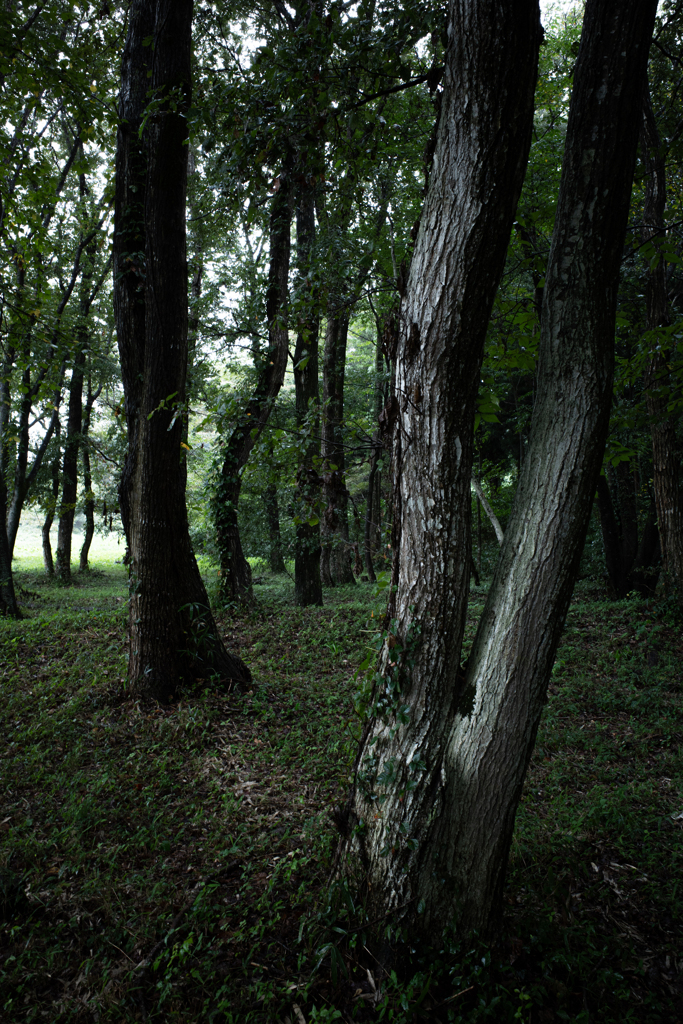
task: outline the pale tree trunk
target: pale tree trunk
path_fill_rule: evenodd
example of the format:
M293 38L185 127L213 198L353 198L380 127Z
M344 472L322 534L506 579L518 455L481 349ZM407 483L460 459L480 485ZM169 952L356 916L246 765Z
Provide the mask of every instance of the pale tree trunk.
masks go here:
M653 351L647 376L647 406L650 419L653 450L653 481L662 554L664 583L683 605L683 502L681 470L681 447L677 436L676 418L667 411L667 396L670 375L667 366L667 353L657 346ZM665 233L666 175L665 158L661 145L648 89L644 105L641 139L644 160L648 171L643 218L643 238L656 244L664 240ZM650 271L647 292L647 328L652 331L670 324L666 278L666 262L661 258Z
M119 129L117 138L114 267L115 309L129 432L129 452L120 487L121 509L131 557L128 684L134 694L165 700L175 692L179 680L220 680L224 685L244 687L251 675L240 659L226 650L216 628L190 542L185 497L185 474L181 456L188 350L188 317L185 212L187 173L187 108L190 102L192 0L132 0L123 58ZM141 144L139 134L149 89L163 102L146 123ZM172 103L162 99L171 90Z
M357 777L346 826L348 837L343 870L366 884L371 917L393 911L412 936L430 939L446 924L490 933L497 925L513 824L557 646L575 580L602 457L611 396L616 293L637 143L638 117L657 0L588 0L574 83L557 216L544 293L538 392L530 443L492 586L468 663L460 667L470 568L470 489L475 403L485 331L501 271L528 153L540 32L537 0L458 0L452 5L442 115L433 170L408 284L398 352L397 394L405 397L398 423L395 514L400 517L395 635L385 644L372 717L358 757Z

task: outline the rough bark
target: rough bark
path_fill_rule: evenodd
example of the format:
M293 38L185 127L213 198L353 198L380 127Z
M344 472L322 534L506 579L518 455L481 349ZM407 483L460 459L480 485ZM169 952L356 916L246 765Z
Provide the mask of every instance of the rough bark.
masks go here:
M187 109L190 101L192 0L133 0L123 58L117 146L114 254L115 308L129 431L129 452L120 487L121 509L130 552L129 687L137 694L166 701L176 689L179 680L221 680L225 685L242 687L251 679L248 670L239 658L228 653L219 637L190 543L184 490L185 476L181 453L187 367L188 321L185 210L187 175ZM142 150L138 138L150 86L158 105L145 124ZM151 79L147 79L147 62L151 62ZM152 36L153 46L142 44Z
M289 162L286 160L280 175L279 189L273 201L270 218L270 256L266 308L269 338L267 350L256 355L257 383L251 397L226 443L222 467L214 498L214 514L220 558L221 578L220 591L223 600L230 603L250 601L253 597L251 569L243 553L238 524L238 507L242 473L255 444L267 422L284 379L288 356L287 304L290 255L291 204Z
M654 346L646 379L646 395L653 449L653 481L662 554L665 586L677 596L679 603L683 604L683 503L680 443L677 436L676 421L667 408L667 395L669 380L666 352ZM648 174L646 185L643 219L643 239L656 245L665 238L666 171L665 160L648 89L643 107L641 147ZM647 329L652 331L670 324L665 261L661 258L656 265L651 265L647 288Z
M557 646L576 575L601 461L611 399L616 293L636 149L637 118L657 0L588 0L574 82L558 209L544 292L538 391L529 447L492 586L468 663L459 668L469 583L472 450L475 400L486 325L502 267L529 147L539 36L537 3L457 0L451 8L442 115L433 170L410 274L399 339L397 394L402 400L398 426L395 512L400 522L395 633L384 646L374 712L361 748L348 823L350 857L344 870L362 873L372 914L391 912L409 928L411 939L430 938L447 923L488 933L496 928L513 824Z
M322 606L320 523L318 513L321 482L313 462L320 455L319 428L319 314L316 297L307 286L311 255L315 239L315 194L312 184L306 182L299 191L296 213L297 239L298 289L307 293L301 295L302 313L298 327L293 366L297 427L303 433L297 476L297 516L295 548L295 602L298 607Z

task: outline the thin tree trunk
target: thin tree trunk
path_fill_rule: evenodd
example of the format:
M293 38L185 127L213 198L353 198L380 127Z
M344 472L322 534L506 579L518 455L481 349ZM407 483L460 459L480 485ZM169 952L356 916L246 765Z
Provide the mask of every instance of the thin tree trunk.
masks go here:
M653 480L663 560L663 571L665 584L683 606L683 501L681 468L681 448L676 429L676 419L668 412L666 395L669 376L667 353L654 346L646 381L646 394L653 449ZM648 88L644 104L641 137L643 156L648 170L643 217L643 238L656 246L665 239L666 174L665 155L662 149ZM650 271L647 292L647 329L651 331L670 325L670 317L667 294L666 263L662 257Z
M473 472L471 482L480 504L484 509L492 525L499 545L503 545L504 534L500 523L485 495L479 480ZM481 561L481 550L479 554Z
M50 532L54 521L59 495L61 457L60 434L60 424L58 420L54 434L57 445L57 451L50 467L51 483L51 499L48 505L42 528L42 549L44 568L48 576L54 576L54 562L51 545Z
M10 460L8 429L11 411L9 386L10 376L15 354L9 345L0 372L0 615L8 615L16 618L20 617L15 591L12 572L12 560L7 528L8 497L7 482Z
M269 337L268 349L258 356L257 365L258 378L254 392L226 444L222 467L214 498L214 511L221 570L221 598L227 602L245 602L253 599L251 569L244 555L239 534L238 507L243 469L269 417L283 382L288 358L287 302L290 256L291 205L289 163L286 157L280 176L279 189L273 201L270 218L270 260L266 308Z
M64 448L62 482L62 501L59 516L58 538L56 554L56 573L62 582L70 582L72 541L78 486L78 462L83 416L83 392L85 355L89 342L88 319L92 299L91 286L93 271L92 263L96 250L92 243L87 250L88 261L83 272L80 285L80 321L77 331L77 339L70 384L66 438ZM81 201L88 193L85 175L80 174L79 186Z
M191 89L191 0L132 0L123 59L117 144L114 255L115 309L129 432L129 452L120 487L121 509L130 552L129 686L134 693L166 701L175 691L179 680L218 679L230 686L244 687L251 677L241 659L227 652L217 630L190 542L185 497L185 476L181 453L187 366L188 322L185 211L187 175L187 111ZM161 101L158 110L145 124L141 148L138 135L150 90ZM152 37L154 46L144 45Z
M372 541L375 524L374 520L380 509L375 506L376 492L376 479L378 472L378 460L381 449L377 433L373 438L373 449L370 461L367 495L365 521L364 542L365 566L370 582L376 582L376 576L373 563L373 546Z
M274 573L284 573L286 569L282 552L282 544L280 528L279 508L276 483L269 483L266 488L263 497L268 525L270 546L269 555L269 568Z
M399 420L395 512L401 523L395 633L384 647L376 710L362 743L348 824L350 859L343 870L365 880L371 916L392 911L414 939L431 939L447 924L488 933L497 925L515 814L545 697L547 684L578 568L602 456L611 400L616 293L637 143L637 120L657 0L588 0L574 83L556 222L545 285L538 390L528 451L492 586L467 665L459 668L467 606L470 558L470 486L475 403L485 331L504 258L529 147L539 33L536 1L455 0L452 6L442 115L434 167L410 274L399 345L397 394L405 397Z
M70 384L66 439L64 447L62 479L62 497L59 513L59 524L56 554L56 574L61 581L67 583L71 581L71 558L72 540L78 485L78 458L81 436L83 407L82 398L84 375L86 338L81 337L75 356Z
M322 521L321 538L323 557L321 561L321 575L323 586L353 584L354 580L348 521L348 495L345 483L345 457L343 443L344 403L344 383L349 321L349 311L346 307L338 309L332 300L328 307L324 354L322 427L323 489L325 508Z
M319 406L319 315L317 295L313 294L308 277L313 246L315 241L315 196L313 184L306 183L300 187L296 213L297 237L298 288L308 293L300 297L304 310L298 327L293 367L297 426L304 435L297 471L297 514L295 552L295 604L300 607L322 606L320 519L318 515L321 481L313 463L320 452L319 431L320 427Z
M92 489L92 480L90 456L88 437L91 423L92 411L94 404L101 392L101 385L93 394L90 377L89 379L87 395L82 428L82 454L83 466L84 504L85 527L83 544L80 553L79 572L87 572L89 568L89 552L94 534L95 499Z

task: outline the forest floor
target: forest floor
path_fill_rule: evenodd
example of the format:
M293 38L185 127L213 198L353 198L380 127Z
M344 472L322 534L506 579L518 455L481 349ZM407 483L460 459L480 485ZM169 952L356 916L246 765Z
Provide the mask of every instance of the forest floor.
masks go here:
M587 583L579 587L569 615L517 821L507 885L504 935L492 950L471 937L446 939L401 977L385 975L365 948L362 917L327 880L336 837L329 810L346 794L358 727L355 672L371 643L384 600L369 583L329 592L324 609L294 609L290 579L262 576L253 610L220 620L229 644L250 664L255 684L243 699L210 691L184 695L167 708L133 701L124 693L126 572L112 561L65 589L22 562L17 575L25 619L0 622L0 727L4 736L0 765L0 1021L306 1022L321 1021L551 1021L683 1023L683 638L664 605L637 600L611 604ZM472 637L484 590L472 592L468 635Z

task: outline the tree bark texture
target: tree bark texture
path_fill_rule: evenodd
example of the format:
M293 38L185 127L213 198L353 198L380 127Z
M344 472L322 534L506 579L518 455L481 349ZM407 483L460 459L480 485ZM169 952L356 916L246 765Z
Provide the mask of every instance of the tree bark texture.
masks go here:
M185 474L181 459L187 364L188 322L185 211L187 174L187 109L190 101L192 0L133 0L123 58L119 132L117 142L114 279L117 328L129 428L129 453L120 488L122 514L130 552L129 686L137 694L166 701L176 689L179 680L218 679L230 686L244 687L251 677L241 660L227 652L217 631L190 543L184 490ZM149 87L157 104L147 120L140 151L137 134L146 108ZM154 46L144 47L142 42L151 35ZM147 61L151 61L152 79L147 78Z
M320 452L320 442L317 436L320 428L319 355L319 314L317 297L312 291L309 274L311 257L315 239L315 197L313 185L306 181L299 190L296 213L297 236L298 296L301 311L297 332L293 369L297 426L302 435L297 477L297 516L295 548L295 604L300 607L321 606L323 602L320 568L321 552L319 510L322 483L314 463Z
M683 479L681 471L682 454L674 417L667 410L667 396L669 381L666 353L654 346L647 375L647 406L650 419L653 450L653 480L662 553L665 586L677 595L679 603L683 604ZM665 232L666 176L665 161L648 88L643 107L641 147L648 174L643 215L643 239L655 243L664 241ZM666 263L662 258L650 271L647 289L647 326L649 331L668 326L671 321L667 296Z
M637 120L657 0L588 0L575 76L557 216L544 292L538 393L529 448L493 582L468 664L460 667L470 568L470 490L475 402L485 331L502 266L529 149L540 30L536 0L456 0L451 7L442 114L433 169L404 302L398 352L397 395L401 404L397 433L395 511L400 523L396 617L382 655L372 717L358 756L357 776L349 814L346 871L365 879L372 914L390 912L427 941L448 923L486 933L496 928L514 819L578 565L602 457L611 396L616 292L636 149Z
M253 598L251 569L243 553L238 524L238 507L242 473L255 444L267 422L284 379L288 356L287 306L290 257L291 206L289 165L286 159L280 175L280 187L273 201L270 218L270 256L266 308L269 338L268 347L257 359L257 383L252 395L227 441L221 470L214 497L214 513L220 558L221 578L220 591L223 600L230 603L249 601Z

